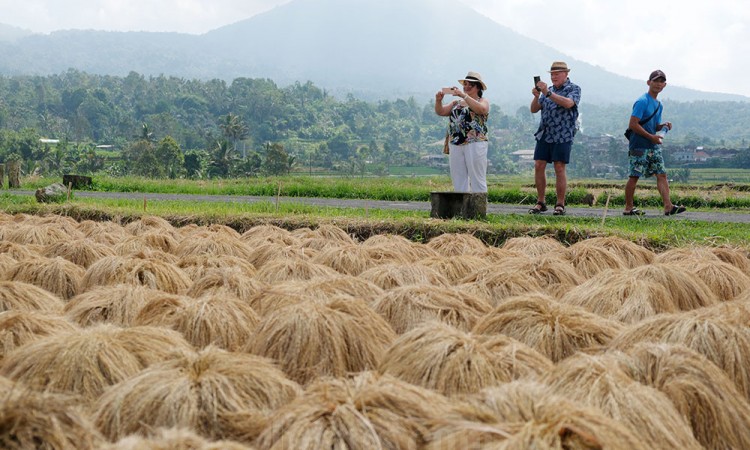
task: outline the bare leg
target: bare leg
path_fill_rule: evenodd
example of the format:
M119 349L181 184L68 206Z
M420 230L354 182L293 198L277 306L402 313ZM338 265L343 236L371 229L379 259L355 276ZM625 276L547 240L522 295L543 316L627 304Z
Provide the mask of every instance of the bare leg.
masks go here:
M537 192L537 198L538 202L545 202L546 186L546 172L547 162L544 160L535 160L535 184Z
M556 204L565 205L566 189L567 185L566 166L565 162L557 161L553 162L556 178L556 193L557 199Z
M671 201L670 197L670 193L669 186L666 174L657 174L656 177L657 190L658 190L661 196L664 206L664 211L666 212L671 211L674 205Z
M634 195L639 177L630 176L625 186L625 212L632 211L634 208Z

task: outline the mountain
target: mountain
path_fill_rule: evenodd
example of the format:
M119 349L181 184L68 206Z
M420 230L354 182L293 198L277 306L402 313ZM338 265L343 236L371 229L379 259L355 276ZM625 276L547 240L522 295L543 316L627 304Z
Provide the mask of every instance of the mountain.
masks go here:
M12 42L24 37L34 34L30 31L8 25L0 23L0 42Z
M497 104L524 104L529 101L533 75L540 75L548 81L547 71L552 61L565 59L571 68L570 78L582 87L584 101L598 104L629 103L646 90L645 81L627 78L577 60L551 47L512 31L454 0L295 0L267 12L198 36L175 33L65 31L24 37L0 44L0 75L36 75L59 73L72 68L92 73L124 76L133 71L146 75L162 75L201 79L268 78L281 85L311 81L339 98L351 94L368 100L413 97L428 102L439 87L455 84L469 69L481 72L488 86L486 97ZM704 100L750 100L738 95L704 92L672 86L662 96L681 101Z

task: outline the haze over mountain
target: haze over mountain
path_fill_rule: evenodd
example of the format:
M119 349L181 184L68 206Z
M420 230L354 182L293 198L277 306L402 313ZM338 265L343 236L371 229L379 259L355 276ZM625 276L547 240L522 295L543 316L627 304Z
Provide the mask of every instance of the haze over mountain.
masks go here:
M92 73L123 76L133 71L146 75L161 75L200 79L269 78L281 85L310 81L341 98L349 93L367 99L415 97L420 102L429 100L439 87L454 84L470 70L481 71L489 88L486 95L494 104L528 104L534 74L549 79L546 71L554 60L566 60L572 69L571 79L583 87L583 101L594 103L629 103L646 90L645 81L626 78L574 59L553 48L517 33L479 14L467 6L448 0L295 0L267 12L199 36L174 33L79 31L59 31L48 35L16 36L12 39L2 39L4 27L0 30L0 64L0 75L42 75L59 73L72 68ZM750 100L738 95L702 92L670 85L662 97L678 100Z

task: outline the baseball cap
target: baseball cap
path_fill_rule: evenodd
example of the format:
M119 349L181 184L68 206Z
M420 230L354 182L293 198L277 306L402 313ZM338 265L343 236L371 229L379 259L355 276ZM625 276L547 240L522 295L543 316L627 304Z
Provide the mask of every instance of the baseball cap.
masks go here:
M664 78L665 82L666 80L666 76L663 71L659 70L652 71L649 77L649 81L653 81L659 78Z

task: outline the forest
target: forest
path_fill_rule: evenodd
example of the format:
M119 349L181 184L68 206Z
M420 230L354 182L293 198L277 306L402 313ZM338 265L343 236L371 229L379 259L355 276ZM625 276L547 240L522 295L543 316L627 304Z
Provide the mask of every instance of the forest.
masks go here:
M280 87L271 79L235 78L231 83L221 80L191 80L174 77L148 77L132 72L125 77L94 75L72 69L58 75L0 77L0 161L21 160L24 172L45 174L106 172L111 175L138 175L154 177L231 177L286 173L297 170L384 175L394 166L419 166L421 156L439 154L446 120L434 114L432 98L412 98L370 102L328 91L309 82ZM676 125L670 141L687 146L749 148L750 102L673 102L665 100L665 116ZM533 133L539 120L523 105L501 105L488 96L492 104L490 159L495 172L512 172L516 169L509 154L518 149L533 148ZM581 106L582 133L589 135L611 134L619 137L627 122L630 104L595 105L585 103L585 90Z

